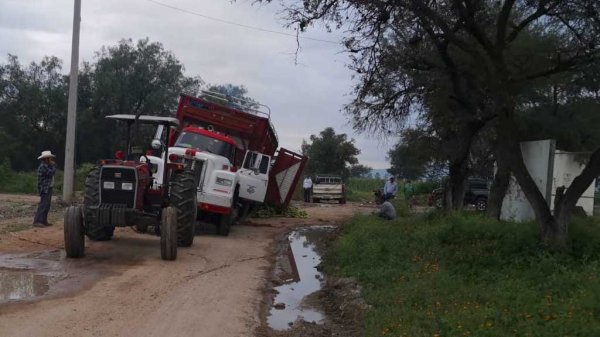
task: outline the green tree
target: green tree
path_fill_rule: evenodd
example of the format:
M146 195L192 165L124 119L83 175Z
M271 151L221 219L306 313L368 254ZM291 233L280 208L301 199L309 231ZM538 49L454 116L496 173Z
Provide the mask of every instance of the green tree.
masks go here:
M357 165L352 165L350 168L350 176L355 177L367 177L370 173L372 169L371 167L365 165L359 164L355 164Z
M356 157L361 151L354 146L354 139L349 140L346 134L336 134L333 128L329 127L322 131L317 135L310 135L310 143L304 140L302 144L302 154L309 157L309 160L305 171L310 174L340 174L345 180L350 174L350 166L359 164Z
M124 130L114 126L116 122L107 120L103 117L112 114L142 114L171 116L176 107L180 93L197 95L202 82L199 77L188 77L184 75L184 67L172 52L165 50L160 42L151 42L146 38L133 43L131 39L121 41L115 46L102 47L96 54L96 63L84 66L80 81L84 84L79 91L81 101L78 133L79 145L78 150L80 162L92 162L100 158L111 156L115 149L124 147ZM146 129L136 130L138 144L148 146L144 141L151 137L152 130Z
M545 200L525 166L519 143L521 139L518 124L524 97L540 81L559 74L577 72L600 59L600 2L587 0L426 1L422 0L382 1L350 0L309 0L296 2L286 7L290 25L297 25L301 32L317 21L348 27L345 45L352 56L352 65L360 79L355 100L349 107L349 113L358 128L399 125L408 113L417 110L440 115L436 122L445 120L461 127L449 128L449 142L456 142L450 147L459 150L448 170L463 172L471 141L483 126L493 120L497 138L503 140L496 142L496 158L514 174L536 214L544 241L563 248L567 243L567 226L571 212L582 193L600 172L600 147L596 148L581 175L574 179L563 200L552 215ZM436 90L447 86L443 109L427 109L426 94ZM405 60L397 73L381 70L393 57ZM387 54L389 44L397 46ZM415 71L422 76L412 76Z
M242 85L225 84L223 85L211 85L208 87L208 91L218 93L223 95L225 100L221 99L215 99L210 97L206 97L210 100L213 100L217 103L223 104L224 103L235 108L242 109L248 108L255 109L259 107L259 103L255 100L247 96L248 91L246 87Z
M3 145L0 149L0 157L9 159L14 169L21 170L30 170L35 168L38 164L35 159L42 150L50 149L61 157L64 147L64 126L66 122L66 97L67 81L61 73L61 61L55 57L45 57L39 62L33 62L26 66L21 65L16 56L9 55L7 64L0 66L0 118L2 122L0 128L0 139Z

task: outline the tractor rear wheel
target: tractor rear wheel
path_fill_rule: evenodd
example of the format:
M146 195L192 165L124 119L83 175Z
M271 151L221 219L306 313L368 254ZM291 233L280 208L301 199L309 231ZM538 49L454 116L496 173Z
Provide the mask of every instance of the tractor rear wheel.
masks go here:
M64 219L64 244L67 257L72 258L78 258L84 256L84 244L85 240L84 233L83 216L81 207L75 206L70 206L65 210Z
M160 227L160 236L161 258L164 260L175 260L177 256L177 212L176 208L172 207L165 207L162 212L162 217Z
M84 204L85 208L92 206L98 206L100 202L100 191L99 187L100 177L100 168L95 168L90 171L85 181ZM100 226L91 222L87 223L86 234L88 238L94 241L106 241L112 239L114 232L114 227L110 226ZM87 218L92 218L87 215L86 215Z
M177 211L177 242L179 246L188 247L192 245L194 240L197 211L196 181L194 171L186 170L172 173L171 180L170 197L171 205L175 207Z

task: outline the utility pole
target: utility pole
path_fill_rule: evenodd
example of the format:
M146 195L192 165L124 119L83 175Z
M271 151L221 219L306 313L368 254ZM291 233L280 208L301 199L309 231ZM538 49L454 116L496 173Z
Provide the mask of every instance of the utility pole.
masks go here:
M79 48L80 23L81 19L81 0L74 0L73 32L72 37L72 49L71 60L70 79L68 100L67 127L65 149L64 175L63 188L63 203L71 204L73 200L74 162L75 144L76 122L78 83L78 70Z

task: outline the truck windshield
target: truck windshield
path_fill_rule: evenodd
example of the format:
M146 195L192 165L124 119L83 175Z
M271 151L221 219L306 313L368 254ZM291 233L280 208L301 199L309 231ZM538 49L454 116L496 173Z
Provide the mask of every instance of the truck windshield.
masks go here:
M183 132L179 137L174 145L175 147L192 148L203 151L226 157L233 163L235 147L232 144L216 139L207 136L189 132Z

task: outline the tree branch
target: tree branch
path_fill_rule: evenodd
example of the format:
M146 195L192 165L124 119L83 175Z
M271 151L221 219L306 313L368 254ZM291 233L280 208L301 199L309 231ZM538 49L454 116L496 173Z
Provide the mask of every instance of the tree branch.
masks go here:
M496 45L499 50L503 49L505 45L505 40L508 21L511 12L515 2L515 0L505 0L504 4L499 14L496 26Z

